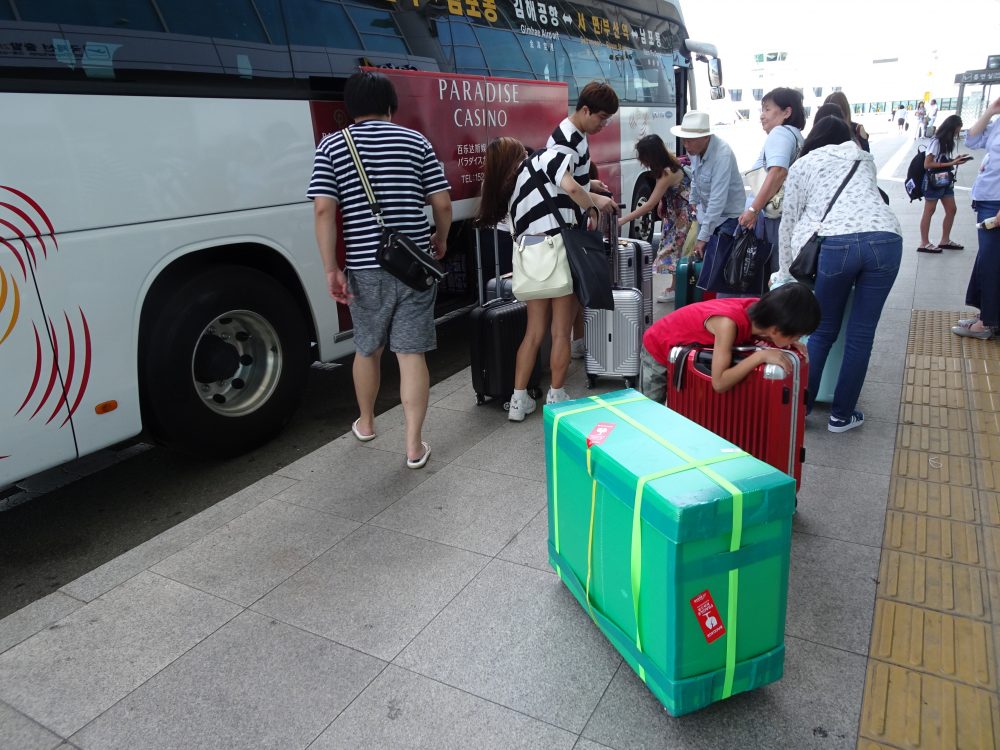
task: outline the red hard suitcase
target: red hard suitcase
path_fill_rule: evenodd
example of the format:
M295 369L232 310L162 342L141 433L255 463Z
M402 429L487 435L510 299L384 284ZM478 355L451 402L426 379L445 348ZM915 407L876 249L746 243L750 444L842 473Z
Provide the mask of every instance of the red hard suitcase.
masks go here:
M797 489L801 483L801 469L805 454L803 442L808 376L808 360L796 350L781 350L788 359L787 368L769 364L759 366L742 382L726 393L715 393L711 380L712 349L678 346L671 351L668 366L667 404L670 408L738 446L757 458L794 477ZM758 347L734 347L734 364L754 352Z

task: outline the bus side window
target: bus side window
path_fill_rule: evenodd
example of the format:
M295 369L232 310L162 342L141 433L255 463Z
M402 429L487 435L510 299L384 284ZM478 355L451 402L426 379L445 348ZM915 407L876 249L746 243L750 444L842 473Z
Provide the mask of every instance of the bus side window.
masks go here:
M386 11L349 5L346 8L351 19L359 30L365 50L408 54L409 51L390 13Z
M4 3L0 3L0 20L14 20L13 10L8 4Z
M76 0L34 0L30 2L18 4L21 21L135 30L160 31L164 30L149 0L91 0L87 3ZM11 16L0 14L0 16L12 20Z
M295 45L357 50L362 48L361 40L343 7L339 4L320 0L301 0L297 2L287 2L283 3L290 44Z
M171 33L262 43L270 42L250 0L157 0L157 4Z

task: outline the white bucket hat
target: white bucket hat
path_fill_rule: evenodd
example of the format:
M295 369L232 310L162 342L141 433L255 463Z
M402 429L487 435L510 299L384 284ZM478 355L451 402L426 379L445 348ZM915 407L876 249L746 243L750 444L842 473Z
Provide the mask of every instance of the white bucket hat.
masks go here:
M709 115L707 112L695 111L689 111L684 115L681 125L672 127L669 132L675 136L681 138L697 138L710 135L712 134Z

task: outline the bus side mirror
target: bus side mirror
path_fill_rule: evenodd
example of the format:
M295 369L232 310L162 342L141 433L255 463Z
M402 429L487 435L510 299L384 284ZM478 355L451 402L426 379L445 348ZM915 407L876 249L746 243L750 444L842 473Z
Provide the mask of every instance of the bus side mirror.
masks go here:
M720 86L713 86L710 90L710 98L713 100L717 100L725 98L726 94L725 88Z
M722 86L723 80L721 62L720 58L712 58L708 60L708 70L710 87L717 88ZM720 98L713 95L712 99Z

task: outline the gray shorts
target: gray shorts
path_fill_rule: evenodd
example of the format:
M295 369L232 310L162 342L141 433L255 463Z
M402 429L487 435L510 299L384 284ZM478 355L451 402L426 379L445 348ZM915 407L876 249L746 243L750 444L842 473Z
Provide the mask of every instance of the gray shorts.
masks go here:
M353 324L353 337L356 350L364 356L369 356L386 345L393 353L422 353L436 349L436 332L434 314L436 287L423 292L416 291L380 268L348 272L348 288L353 297L350 307Z
M640 389L646 397L660 404L665 404L667 396L667 368L652 357L644 346L640 355Z

